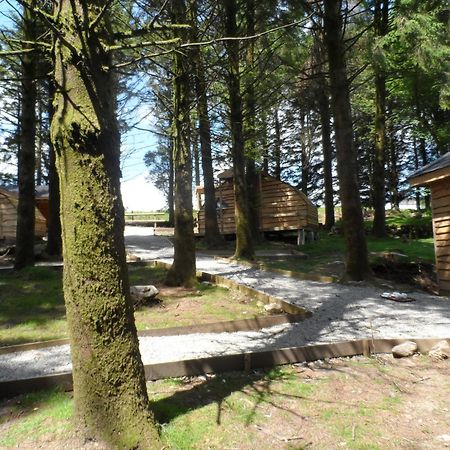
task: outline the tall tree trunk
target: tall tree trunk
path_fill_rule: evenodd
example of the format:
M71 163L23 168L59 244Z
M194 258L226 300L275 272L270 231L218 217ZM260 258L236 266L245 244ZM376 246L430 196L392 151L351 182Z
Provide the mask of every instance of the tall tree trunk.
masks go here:
M419 159L419 153L417 144L417 140L415 136L413 136L413 140L414 160L415 170L417 170L420 168ZM417 212L421 210L421 201L420 188L416 187L418 188L415 188L415 198Z
M105 50L109 33L108 1L59 0L56 5L58 33L55 33L55 110L51 127L51 138L56 151L60 186L63 238L64 276L64 292L72 355L75 413L80 428L87 437L106 441L111 448L156 448L159 439L149 407L143 367L141 360L129 291L124 242L124 211L120 191L120 137L116 116L116 83L111 66L111 56ZM101 13L101 19L94 30L91 25Z
M340 184L340 196L342 208L342 218L343 228L346 244L346 278L353 280L363 280L370 275L367 246L357 176L357 158L354 146L352 116L350 103L349 86L346 69L345 52L340 0L325 0L325 6L324 25L328 54L330 77L330 84L334 119L338 175Z
M200 169L200 160L199 143L198 138L199 138L195 124L195 120L193 120L191 126L190 140L192 147L192 153L194 161L194 172L195 186L200 186L201 182Z
M260 115L261 119L261 126L262 130L261 143L263 154L263 162L262 160L263 168L263 172L267 174L269 174L269 148L268 144L267 125L267 115L265 110L263 110Z
M386 225L385 202L386 193L385 188L386 131L386 75L383 68L374 62L373 66L375 74L375 102L376 106L375 117L375 139L373 165L373 196L374 218L372 231L375 237L382 237L386 236ZM382 37L386 35L388 31L388 17L389 13L388 6L388 0L376 0L375 4L374 23L375 32L378 37Z
M209 118L207 94L207 85L205 77L205 69L201 52L199 47L192 48L192 61L193 67L195 92L197 104L197 113L199 121L200 150L201 156L205 198L204 202L205 218L205 240L208 248L213 248L223 244L223 239L220 234L217 216L216 202L211 141L211 127ZM190 0L189 5L189 9L191 17L192 35L192 40L197 42L198 38L197 21L197 0Z
M37 101L38 113L36 123L36 161L35 174L36 172L35 181L37 186L41 186L43 182L43 172L42 170L44 162L43 159L43 121L43 100L41 96L37 90L37 95L36 99Z
M321 127L323 161L324 183L325 222L324 226L326 230L330 230L335 225L334 202L332 167L333 152L331 138L330 113L328 93L328 84L325 76L320 76L320 86L318 90L318 103Z
M240 89L239 50L239 40L231 40L226 42L227 53L228 57L228 80L229 100L232 141L233 176L235 204L236 243L235 258L254 259L254 251L251 233L247 193L245 178L245 163L243 129L242 102ZM236 0L226 0L223 2L225 11L225 31L227 36L232 37L238 37L237 28L236 17L238 10Z
M400 207L400 200L398 187L399 181L398 153L397 146L395 140L395 136L394 131L392 125L388 127L388 131L387 146L389 157L389 186L391 202L391 206L394 211L399 211ZM403 147L403 137L401 143L401 147Z
M56 158L55 149L52 142L50 140L49 171L49 199L48 226L47 253L52 256L60 256L62 251L61 231L60 210L60 204L59 181L56 166ZM53 101L55 93L53 82L50 81L48 92L50 101L48 103L48 113L50 124L54 115L53 105Z
M174 194L174 141L172 137L170 138L169 161L169 175L168 198L168 202L169 224L173 228L175 221L175 217ZM173 126L171 122L170 128L171 130Z
M195 245L193 226L192 181L192 160L189 141L190 133L190 87L189 66L186 55L179 52L174 52L174 79L173 94L174 106L173 133L174 139L173 150L175 193L175 224L174 261L167 275L166 283L173 286L193 287L196 282ZM182 23L186 16L186 7L185 0L172 0L171 7L172 23L177 24ZM179 29L175 31L175 35L186 41L186 32Z
M35 172L36 160L35 153L36 121L36 100L37 96L36 83L36 53L32 52L22 55L22 85L20 125L20 144L18 155L18 177L19 193L17 211L16 248L14 265L17 270L34 264L35 194ZM29 7L24 6L23 13L23 29L25 41L30 42L36 41L36 27L35 16ZM30 4L32 9L36 4L34 0ZM32 43L24 46L32 48Z
M249 216L251 232L254 242L259 242L263 239L260 230L260 211L261 203L259 185L259 177L256 168L256 159L259 157L256 140L256 112L254 64L254 39L247 43L246 54L246 74L244 78L245 84L245 95L244 97L246 113L244 119L245 150L246 160L246 179L248 196L249 212ZM255 0L246 0L245 7L246 32L249 37L255 35Z
M426 149L426 142L425 138L421 137L420 136L419 143L419 151L421 159L422 165L424 165L428 164L428 157ZM424 196L425 209L428 210L432 209L431 208L431 203L430 194L428 190Z
M276 107L275 112L274 121L275 131L274 154L275 168L274 173L274 177L278 180L282 179L281 178L281 125L279 119L279 114L278 107Z
M308 195L309 170L309 166L306 137L308 132L306 124L306 113L301 113L300 121L301 127L301 137L300 141L301 147L301 185L300 187L302 192L306 195Z

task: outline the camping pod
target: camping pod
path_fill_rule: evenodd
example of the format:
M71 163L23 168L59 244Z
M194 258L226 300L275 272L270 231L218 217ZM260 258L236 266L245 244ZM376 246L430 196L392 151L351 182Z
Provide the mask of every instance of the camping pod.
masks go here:
M259 173L256 189L259 206L259 223L261 232L274 232L297 231L299 243L304 243L307 235L314 236L318 226L318 209L305 194L286 183L264 173ZM222 235L232 235L236 233L235 219L233 177L231 169L219 174L219 182L216 188L216 200L219 229ZM196 191L199 211L197 217L198 235L205 235L205 214L203 204L203 197L204 191L203 187L197 187Z
M409 178L410 184L415 187L425 186L430 188L432 208L434 241L436 264L438 279L439 292L444 295L450 295L450 151L440 158L416 171Z
M17 214L18 196L14 193L0 188L0 239L9 242L14 242L16 238ZM41 238L46 236L47 229L46 220L39 210L35 207L35 236Z

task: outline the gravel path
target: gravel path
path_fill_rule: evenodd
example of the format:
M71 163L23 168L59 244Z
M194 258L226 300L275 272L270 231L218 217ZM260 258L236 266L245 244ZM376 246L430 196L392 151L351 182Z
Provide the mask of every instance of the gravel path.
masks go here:
M416 301L409 303L399 303L380 298L381 290L369 287L302 281L214 259L200 253L197 257L197 269L203 271L221 275L303 307L313 312L313 316L298 324L286 324L258 331L212 334L197 334L180 336L139 338L143 364L190 359L201 357L306 345L372 337L379 338L450 338L450 299L417 292L412 294ZM14 355L0 355L0 381L33 377L38 375L63 372L70 370L69 346L62 347L24 352ZM126 241L128 251L144 259L158 259L170 262L173 256L173 247L166 237L152 236L150 228L126 227Z

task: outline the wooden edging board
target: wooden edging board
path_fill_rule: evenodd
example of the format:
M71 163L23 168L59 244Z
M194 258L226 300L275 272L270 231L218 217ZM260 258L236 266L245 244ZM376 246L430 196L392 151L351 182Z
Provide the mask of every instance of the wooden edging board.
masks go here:
M203 333L212 333L246 331L253 331L281 324L299 322L312 315L312 313L304 308L293 305L281 299L237 283L222 276L212 274L205 272L197 272L197 276L203 281L208 281L220 285L231 288L252 296L265 303L277 303L287 315L266 316L232 321L226 321L188 326L173 327L161 329L144 330L138 332L138 336L164 336ZM69 344L69 339L54 340L0 347L0 355L10 353L41 349L61 345L65 345ZM140 265L144 265L148 264L165 268L169 268L171 264L155 260L147 262L141 261L131 264Z
M270 266L265 263L260 262L254 263L246 261L239 261L239 264L256 269L273 272L284 276L301 280L316 281L326 283L333 283L339 281L338 277L332 276L318 275L320 274L293 271L275 268ZM229 259L224 257L219 256L215 256L214 259L228 263L233 262Z
M305 316L301 315L279 314L281 315L264 316L253 318L230 321L225 321L187 326L183 326L157 329L143 330L138 332L138 336L150 336L154 337L171 336L204 333L218 333L227 332L254 331L282 324L292 323L296 323L304 320ZM53 340L29 343L3 347L0 347L0 355L22 352L32 350L37 350L62 345L70 344L69 339Z
M279 298L242 284L240 284L224 276L213 274L207 272L197 271L197 277L201 280L211 282L215 284L230 288L251 296L265 303L277 303L285 313L301 316L305 318L309 317L313 314L308 310L302 307L293 304ZM150 263L157 267L170 268L171 264L161 261L156 260Z
M310 361L321 359L362 355L368 356L378 353L390 353L393 346L397 345L407 340L411 340L417 343L419 353L427 353L438 341L445 340L450 343L450 338L444 339L403 339L366 339L326 344L322 344L239 354L215 356L197 359L161 363L144 366L146 379L151 380L174 377L199 375L207 373L218 373L230 371L248 371L253 369L270 368L279 365ZM63 373L56 375L50 375L28 379L0 382L0 397L11 396L42 389L57 387L67 390L72 390L72 373Z

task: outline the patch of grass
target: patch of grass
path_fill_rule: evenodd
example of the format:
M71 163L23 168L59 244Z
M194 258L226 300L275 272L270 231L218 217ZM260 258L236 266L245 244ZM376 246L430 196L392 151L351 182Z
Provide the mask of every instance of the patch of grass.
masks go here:
M0 440L0 445L7 447L20 447L21 442L25 440L30 441L37 441L42 435L51 436L55 436L60 435L72 428L71 420L73 413L73 401L70 395L59 390L52 390L50 391L42 391L21 396L17 402L10 408L9 417L3 416L0 421L3 425ZM7 418L11 424L6 425ZM16 418L11 420L12 416Z
M128 270L130 285L162 284L167 274L167 269L157 266L147 265L143 265L140 264L136 265L129 265Z
M34 267L18 272L11 271L2 273L2 279L0 283L0 346L4 346L32 342L66 338L68 333L62 289L61 270L53 268ZM143 307L135 312L137 330L171 327L254 317L266 313L258 306L256 301L234 291L214 285L198 283L194 290L175 289L159 295L163 304ZM167 273L167 269L150 265L129 265L130 285L162 285Z
M12 271L2 273L2 281L0 285L0 345L9 345L27 342L67 337L67 328L65 320L65 309L62 290L61 268L31 267L17 272Z
M385 361L392 366L392 377L379 372L382 361L362 359L332 361L329 368L300 369L292 366L284 366L265 371L258 371L248 374L237 372L214 376L188 377L152 382L147 385L151 404L161 427L162 445L171 450L238 448L242 450L260 450L313 448L322 449L341 448L375 450L387 448L422 448L436 443L433 437L448 425L445 399L448 388L448 365L415 359L415 366L403 366L390 358ZM73 403L69 395L58 391L47 391L0 402L0 446L24 448L39 447L44 443L53 448L70 448L64 440L67 434L69 441L74 431L71 422ZM393 390L393 380L410 383L407 392ZM419 418L424 420L419 429L411 428L411 423L416 423ZM424 414L430 404L434 404L433 415ZM414 383L420 375L431 382ZM410 400L414 399L415 407L411 409Z
M315 273L329 275L327 265L337 262L343 262L345 257L345 244L343 236L329 235L321 232L319 241L312 242L296 248L307 256L304 259L291 257L283 259L275 259L267 257L262 257L259 259L270 267L306 273ZM368 236L367 239L369 253L392 252L399 252L406 255L409 260L418 260L431 263L434 263L434 244L432 238L425 239L409 240L405 241L399 238L391 237L381 239ZM372 255L370 259L375 260L376 257Z

